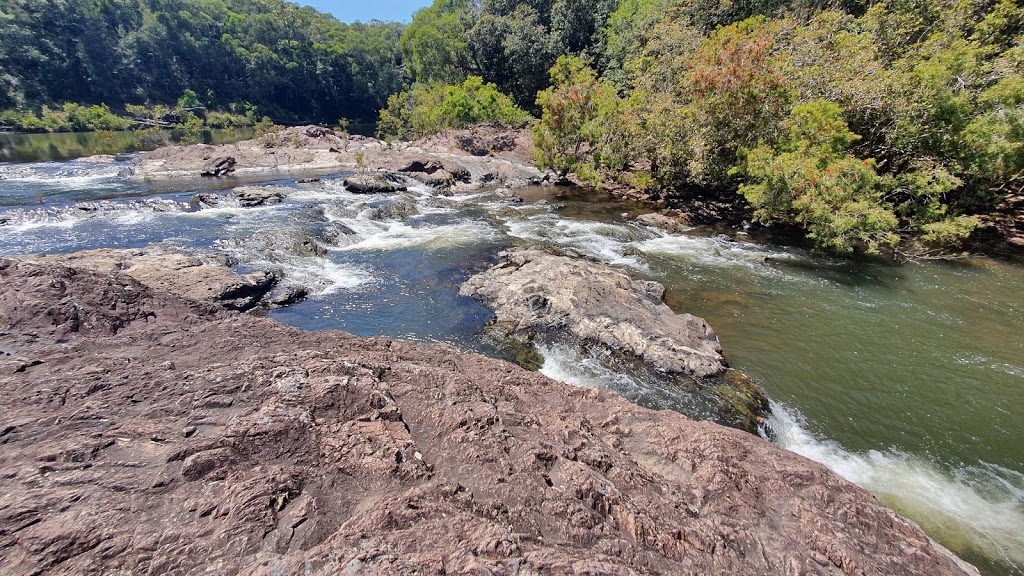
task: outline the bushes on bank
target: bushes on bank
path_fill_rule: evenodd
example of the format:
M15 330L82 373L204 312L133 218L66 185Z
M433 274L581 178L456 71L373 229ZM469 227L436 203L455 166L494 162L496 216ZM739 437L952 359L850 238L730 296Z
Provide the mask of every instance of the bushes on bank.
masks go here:
M863 10L817 9L796 13L782 10L732 23L710 22L678 0L629 0L609 21L609 54L588 77L563 77L541 95L541 119L535 139L539 163L589 179L613 180L682 199L695 189L728 199L737 193L753 207L757 220L802 227L818 247L836 252L879 251L909 236L935 246L955 247L1004 199L1024 192L1024 8L1009 0L994 0L978 4L878 2ZM600 152L607 142L620 142L612 156Z
M492 123L513 126L522 124L530 120L531 116L516 105L508 96L501 93L494 84L484 83L480 77L470 76L460 84L447 85L440 83L418 84L408 90L389 97L387 108L381 110L377 128L378 135L387 138L413 139L451 129L461 128L480 123Z

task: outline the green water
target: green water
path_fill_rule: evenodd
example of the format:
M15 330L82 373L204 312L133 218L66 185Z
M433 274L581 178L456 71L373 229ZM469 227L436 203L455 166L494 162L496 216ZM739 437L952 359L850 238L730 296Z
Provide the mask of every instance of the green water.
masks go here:
M885 503L916 520L933 536L989 574L1021 574L1024 567L1024 304L1024 269L983 258L954 264L892 265L811 260L771 262L755 274L739 267L706 267L669 254L658 254L650 262L670 290L670 305L705 317L718 332L731 363L759 380L780 409L775 421L781 445L820 461L874 493Z
M257 210L229 206L195 211L186 194L120 178L127 158L0 166L0 254L69 251L105 247L131 248L164 241L185 249L226 251L245 268L285 270L285 280L311 289L308 301L271 313L276 319L307 329L342 329L366 336L380 335L446 341L472 349L491 311L457 293L466 275L490 266L499 251L511 245L553 245L664 283L670 307L705 317L717 332L730 362L759 381L775 404L768 428L775 443L824 464L922 526L929 535L981 569L985 576L1024 576L1024 297L1024 267L982 258L953 263L905 264L835 259L779 245L728 240L698 229L671 234L636 224L632 217L648 209L585 190L529 188L516 191L526 201L513 205L488 192L442 199L421 185L391 197L345 193L342 178L290 184L284 203ZM563 350L545 350L544 373L571 383L612 389L659 409L671 407L648 382L630 381ZM322 257L291 252L296 237L309 237L330 247ZM414 216L374 219L374 209L389 203L417 206Z
M0 162L35 162L69 160L82 157L105 154L110 155L148 150L179 142L181 135L180 131L162 130L157 132L145 131L95 132L25 134L21 133L0 133ZM203 132L203 144L222 144L252 138L255 130L249 127L208 130Z

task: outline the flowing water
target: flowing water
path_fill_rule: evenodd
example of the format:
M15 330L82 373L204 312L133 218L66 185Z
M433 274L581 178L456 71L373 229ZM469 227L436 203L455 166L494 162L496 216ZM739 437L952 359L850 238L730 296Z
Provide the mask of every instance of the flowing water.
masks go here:
M241 270L278 269L288 282L311 289L309 300L269 313L278 320L308 329L343 329L354 333L447 342L466 349L497 353L481 332L490 315L489 309L457 294L463 279L493 264L502 248L526 244L555 245L666 284L669 306L705 317L718 333L731 364L753 376L773 399L773 414L764 432L779 445L822 463L920 524L932 536L991 575L1024 575L1024 294L1024 269L981 258L955 264L897 265L826 258L792 248L733 241L698 229L672 235L631 222L643 210L636 205L578 190L524 189L522 204L512 204L490 192L444 198L420 187L389 197L349 194L335 177L301 185L290 179L266 183L286 193L283 204L261 208L240 208L226 194L234 182L184 182L160 186L121 179L126 160L0 164L0 255L161 244L190 250L228 252ZM608 387L643 405L686 411L686 401L672 387L613 372L601 360L554 343L542 343L543 373L573 385ZM226 196L215 208L192 201L196 191L212 191Z

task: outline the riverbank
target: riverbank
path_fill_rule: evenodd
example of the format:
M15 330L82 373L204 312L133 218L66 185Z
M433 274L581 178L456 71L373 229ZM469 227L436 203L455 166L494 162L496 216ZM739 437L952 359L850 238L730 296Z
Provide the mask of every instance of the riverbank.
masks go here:
M0 132L0 162L21 163L70 160L97 155L121 155L156 149L161 147L173 145L184 135L182 130L149 129L140 131L100 132L26 133ZM253 127L203 129L195 135L205 144L218 145L253 138L254 132Z
M204 175L227 177L248 177L352 171L364 176L385 172L403 173L436 188L452 191L470 191L487 185L515 187L541 181L543 173L531 165L532 149L526 131L512 132L482 127L448 133L410 143L391 144L372 138L348 135L317 126L291 127L256 139L219 146L198 145L162 148L141 154L130 171L129 177L141 180L165 180L200 177ZM231 164L229 169L219 170L219 162Z
M5 261L0 264L4 356L0 378L5 462L3 524L14 528L0 536L0 552L15 573L180 570L215 564L227 572L270 573L303 569L311 573L472 569L552 571L629 571L642 567L659 572L759 574L800 570L942 575L975 573L861 490L814 463L744 433L633 405L614 394L566 386L508 364L434 345L302 331L155 292L127 276Z
M768 424L777 444L813 458L875 494L882 502L919 523L931 535L991 576L1020 573L1021 528L1020 423L1021 326L1019 288L1024 270L988 259L901 266L867 260L836 259L790 247L730 239L702 227L683 226L667 231L635 220L648 209L586 188L530 186L509 190L492 183L480 191L455 195L406 179L406 192L355 195L345 189L344 173L297 181L297 175L259 185L260 176L143 181L121 178L128 160L19 165L4 186L0 248L2 254L36 254L104 248L136 249L156 244L195 254L226 255L238 272L281 272L279 287L309 286L308 299L264 314L307 331L339 329L360 335L442 342L497 357L484 327L495 312L457 293L460 283L496 264L496 254L513 246L552 248L577 254L666 286L665 302L676 312L690 312L707 319L720 338L730 363L764 386L773 404ZM554 379L582 387L613 391L642 406L701 416L676 387L651 378L632 378L604 364L605 356L542 341L530 361Z

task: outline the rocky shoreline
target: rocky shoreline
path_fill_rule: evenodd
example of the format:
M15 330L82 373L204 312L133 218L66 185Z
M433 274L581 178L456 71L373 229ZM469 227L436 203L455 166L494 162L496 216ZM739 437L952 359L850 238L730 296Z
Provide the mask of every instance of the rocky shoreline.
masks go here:
M951 575L978 573L930 540L921 530L823 467L747 433L631 404L615 394L567 386L510 364L436 345L355 337L337 332L307 332L153 289L126 274L4 259L0 261L0 405L0 456L5 472L0 478L0 563L12 574L201 573L293 574L378 573L588 573L757 574L806 573Z
M542 181L545 175L532 165L532 144L526 131L509 131L501 128L484 126L449 132L411 143L390 143L362 136L352 136L317 126L298 126L250 140L219 146L204 145L172 146L142 153L125 175L138 180L159 180L208 177L223 178L244 178L352 172L350 190L357 192L395 191L393 175L409 177L441 190L455 192L473 190L485 185L505 186L512 188Z

